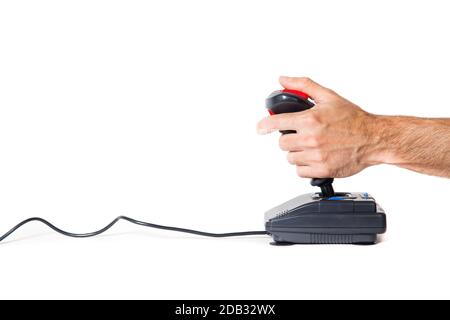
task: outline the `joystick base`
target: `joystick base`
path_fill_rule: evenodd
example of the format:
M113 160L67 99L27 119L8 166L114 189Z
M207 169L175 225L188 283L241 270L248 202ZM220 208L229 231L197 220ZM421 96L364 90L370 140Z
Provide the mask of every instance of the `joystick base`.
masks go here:
M305 194L290 200L266 212L265 217L265 222L266 231L273 237L274 245L305 244L376 244L378 236L386 231L386 216L383 210L368 193L342 192L331 198L323 198L320 193Z

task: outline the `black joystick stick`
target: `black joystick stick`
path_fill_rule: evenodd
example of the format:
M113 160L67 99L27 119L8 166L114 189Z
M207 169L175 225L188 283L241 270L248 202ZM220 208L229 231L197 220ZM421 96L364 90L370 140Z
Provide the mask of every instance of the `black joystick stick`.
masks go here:
M334 180L333 178L315 178L311 179L311 185L313 186L317 186L321 188L321 192L323 197L328 198L335 196L335 193L332 184Z
M266 100L266 107L271 115L276 114L285 113L300 112L312 108L315 104L308 95L302 92L294 90L285 89L274 91ZM311 181L311 185L320 187L322 192L322 197L327 198L332 197L335 195L332 184L334 180L333 178L313 178ZM294 130L279 131L283 134L291 134L297 132Z

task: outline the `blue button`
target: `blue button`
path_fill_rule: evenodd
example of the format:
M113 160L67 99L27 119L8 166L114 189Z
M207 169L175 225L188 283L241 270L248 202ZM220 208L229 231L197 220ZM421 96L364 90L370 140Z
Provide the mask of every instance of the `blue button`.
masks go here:
M328 200L344 200L345 198L344 197L334 196L335 197L330 197L326 199Z
M369 196L370 195L366 192L363 192L362 195L364 198L368 198Z

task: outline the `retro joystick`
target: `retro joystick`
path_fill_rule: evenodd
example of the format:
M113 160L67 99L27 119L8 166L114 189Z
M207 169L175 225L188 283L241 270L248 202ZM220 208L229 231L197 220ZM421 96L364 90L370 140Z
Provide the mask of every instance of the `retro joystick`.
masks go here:
M301 112L312 108L315 104L307 94L295 90L286 89L274 91L266 100L266 107L271 115L285 113ZM332 178L313 178L311 181L311 185L320 187L322 192L322 197L327 198L335 196L332 184L334 179ZM281 130L281 134L291 134L296 133L296 130Z
M267 233L272 236L274 245L301 244L373 244L377 242L377 235L386 232L386 216L384 211L371 195L366 192L340 192L335 194L332 186L333 178L312 178L311 185L320 187L322 192L303 194L287 201L265 212L265 226ZM314 103L306 93L286 89L273 92L266 100L266 107L271 115L283 113L301 112L314 107ZM284 130L281 134L289 134L296 133L296 130Z

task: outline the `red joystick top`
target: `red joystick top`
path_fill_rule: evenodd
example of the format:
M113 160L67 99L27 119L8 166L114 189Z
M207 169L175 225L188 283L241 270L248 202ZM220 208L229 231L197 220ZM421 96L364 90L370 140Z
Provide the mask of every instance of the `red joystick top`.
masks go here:
M289 89L285 89L281 90L277 90L284 93L290 93L296 95L305 99L310 99L310 97L305 93L297 90Z
M304 111L313 107L314 104L308 95L302 92L295 90L287 89L279 90L272 92L266 100L266 107L271 115L285 113L290 113ZM292 130L287 130L285 131L281 131L281 133L285 134L292 133L296 132Z

